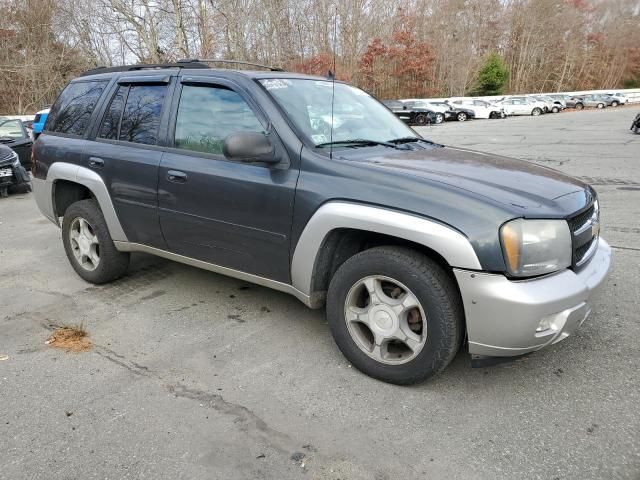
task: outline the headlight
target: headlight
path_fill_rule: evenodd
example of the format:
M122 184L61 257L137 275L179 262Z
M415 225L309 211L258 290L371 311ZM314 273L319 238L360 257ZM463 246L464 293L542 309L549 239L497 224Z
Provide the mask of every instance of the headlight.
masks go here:
M500 230L500 236L505 262L510 275L520 277L526 277L540 275L553 272L570 266L572 257L571 242L571 236L567 222L563 220L534 220L516 219L503 225Z
M14 151L12 152L13 158L12 166L14 167L16 167L20 166L20 162L18 154Z

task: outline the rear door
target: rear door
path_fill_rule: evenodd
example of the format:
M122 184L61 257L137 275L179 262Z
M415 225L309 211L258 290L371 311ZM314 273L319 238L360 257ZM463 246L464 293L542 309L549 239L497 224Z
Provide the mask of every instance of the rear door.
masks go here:
M171 252L237 270L284 282L290 282L289 251L294 196L298 174L297 161L293 167L275 131L270 131L269 121L245 89L231 81L209 77L185 77L175 96L171 126L169 130L170 148L163 156L159 173L159 208L161 228ZM228 161L222 152L223 141L228 135L239 131L267 132L282 160L276 166Z
M159 226L157 193L158 171L162 154L161 135L166 126L164 118L168 113L165 100L171 96L167 93L171 86L172 77L165 75L121 77L111 91L111 97L96 133L96 139L85 151L83 162L85 166L97 172L103 179L110 193L118 218L129 241L163 249L167 248Z

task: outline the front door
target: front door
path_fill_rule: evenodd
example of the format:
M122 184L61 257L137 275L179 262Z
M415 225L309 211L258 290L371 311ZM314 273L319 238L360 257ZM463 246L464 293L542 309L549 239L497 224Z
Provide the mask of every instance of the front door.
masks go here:
M209 78L195 79L191 77L182 83L179 100L173 109L175 113L169 141L171 147L163 155L160 166L158 196L161 229L171 252L237 270L284 282L290 282L289 253L292 213L298 169L292 166L274 131L269 134L282 158L281 163L274 166L228 161L222 151L224 140L229 134L240 131L267 132L268 123L243 90L231 83Z

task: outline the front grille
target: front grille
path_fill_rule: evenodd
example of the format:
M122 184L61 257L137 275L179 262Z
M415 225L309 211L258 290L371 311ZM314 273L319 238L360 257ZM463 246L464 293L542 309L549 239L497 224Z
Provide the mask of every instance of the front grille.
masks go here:
M567 219L568 224L572 235L572 248L573 252L572 259L572 269L578 269L585 265L595 252L599 235L599 209L596 201L590 205L587 209Z
M592 204L588 209L581 213L573 217L568 219L569 227L572 233L576 231L582 227L592 216L596 207Z
M585 255L596 240L594 236L590 241L583 245L579 247L575 250L574 258L578 261L582 260Z

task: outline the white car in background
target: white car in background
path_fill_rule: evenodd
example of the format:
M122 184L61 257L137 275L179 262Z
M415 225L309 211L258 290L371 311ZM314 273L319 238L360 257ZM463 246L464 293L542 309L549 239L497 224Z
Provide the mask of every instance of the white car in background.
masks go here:
M537 102L542 109L544 113L548 113L552 111L553 105L553 100L549 98L547 99L539 95L528 95L527 98L532 102Z
M474 111L476 120L477 119L504 118L506 115L503 109L499 105L478 99L449 99L447 102L454 106L468 109Z
M541 101L545 104L545 113L557 113L564 109L566 105L564 106L558 101L551 97L547 95L532 95L531 98Z
M499 102L507 115L525 115L540 116L544 111L544 104L534 99L527 97L511 97Z

